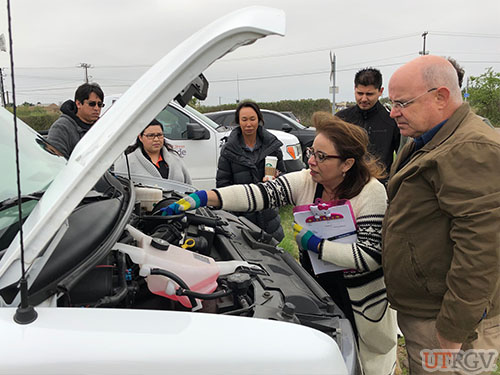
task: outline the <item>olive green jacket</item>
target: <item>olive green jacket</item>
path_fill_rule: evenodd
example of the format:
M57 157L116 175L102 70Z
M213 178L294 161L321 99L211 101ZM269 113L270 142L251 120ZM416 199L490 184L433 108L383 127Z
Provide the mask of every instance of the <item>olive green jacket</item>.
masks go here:
M442 337L455 342L469 342L477 336L474 330L485 314L489 317L499 315L500 229L500 136L471 111L468 104L462 104L429 142L411 156L410 161L399 170L399 166L413 150L414 142L408 142L393 165L387 189L389 204L383 224L383 243L382 260L389 301L396 310L417 317L436 319L436 326Z

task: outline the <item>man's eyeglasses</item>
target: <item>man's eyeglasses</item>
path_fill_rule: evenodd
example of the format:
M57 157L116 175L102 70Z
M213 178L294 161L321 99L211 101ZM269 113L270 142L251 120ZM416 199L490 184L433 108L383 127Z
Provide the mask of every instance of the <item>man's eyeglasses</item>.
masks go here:
M152 140L156 138L160 138L160 139L164 137L163 133L151 133L147 134L143 134L143 136L150 140Z
M328 159L342 159L344 158L338 155L329 155L321 151L314 151L314 148L310 147L309 147L307 148L306 149L305 154L308 159L312 156L314 156L316 162L321 163Z
M95 107L96 105L100 108L104 107L106 105L103 102L89 101L86 103L91 107Z
M412 103L418 99L426 94L431 92L437 90L437 88L432 88L421 94L416 97L405 102L397 101L391 101L391 104L394 109L396 109L400 110L405 108Z

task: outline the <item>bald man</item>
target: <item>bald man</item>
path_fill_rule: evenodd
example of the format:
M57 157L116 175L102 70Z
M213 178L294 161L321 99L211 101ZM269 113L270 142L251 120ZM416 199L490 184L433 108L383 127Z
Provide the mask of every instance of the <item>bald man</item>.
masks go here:
M391 117L396 121L402 135L411 139L401 151L391 169L388 190L389 205L385 216L383 230L383 266L389 301L398 312L398 323L405 337L411 374L428 374L429 369L436 370L425 363L434 360L434 355L424 350L441 349L465 350L472 349L500 349L499 289L500 217L500 137L493 129L485 126L462 99L455 68L444 58L427 55L415 59L401 67L394 73L389 82L389 97L392 102ZM451 374L448 362L448 368L438 367L438 373Z

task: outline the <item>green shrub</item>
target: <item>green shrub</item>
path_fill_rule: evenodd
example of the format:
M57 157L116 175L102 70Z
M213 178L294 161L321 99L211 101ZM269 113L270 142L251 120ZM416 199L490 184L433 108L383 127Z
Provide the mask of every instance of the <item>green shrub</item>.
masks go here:
M54 121L55 122L59 117L59 114L53 113L45 113L41 114L18 115L19 118L26 123L35 130L38 131L44 130L48 130Z
M55 111L46 107L29 106L29 105L24 104L17 107L16 110L17 117L23 121L36 131L47 130L51 126L53 122L59 118L60 114L58 111ZM13 111L12 105L6 108L12 113Z

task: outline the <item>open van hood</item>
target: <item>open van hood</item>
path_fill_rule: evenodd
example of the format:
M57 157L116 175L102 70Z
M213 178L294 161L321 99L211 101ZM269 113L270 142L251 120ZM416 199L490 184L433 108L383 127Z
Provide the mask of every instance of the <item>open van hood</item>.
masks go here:
M93 186L124 150L159 112L169 102L196 77L217 59L243 45L251 44L260 38L273 34L284 35L285 29L285 16L283 11L265 7L250 7L230 14L214 22L193 35L169 53L144 74L99 121L76 146L66 166L56 177L23 225L25 254L25 266L28 271L52 238L57 234L67 218ZM0 262L0 289L18 281L21 276L19 236L14 239ZM48 248L41 257L49 259L51 253Z

